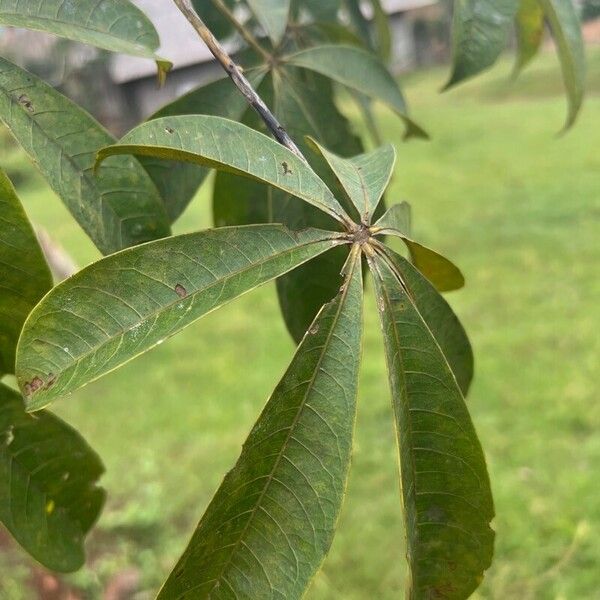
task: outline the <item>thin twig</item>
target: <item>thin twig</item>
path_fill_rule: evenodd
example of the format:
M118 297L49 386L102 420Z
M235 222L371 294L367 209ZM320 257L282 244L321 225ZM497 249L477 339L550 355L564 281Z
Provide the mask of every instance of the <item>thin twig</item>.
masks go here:
M174 0L174 2L194 28L205 43L215 58L219 62L233 82L261 117L277 141L290 150L304 162L307 162L300 150L248 81L241 71L194 10L189 0Z
M222 0L212 0L213 5L222 13L233 26L246 42L250 46L268 62L272 59L271 55L262 47L251 33L240 23L231 10Z

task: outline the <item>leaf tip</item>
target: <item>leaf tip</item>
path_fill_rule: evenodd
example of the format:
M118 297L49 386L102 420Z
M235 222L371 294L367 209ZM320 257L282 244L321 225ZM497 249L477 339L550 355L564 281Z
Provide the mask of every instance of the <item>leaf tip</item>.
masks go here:
M158 84L161 89L166 82L167 77L168 73L172 70L174 64L169 61L162 59L158 58L156 59Z

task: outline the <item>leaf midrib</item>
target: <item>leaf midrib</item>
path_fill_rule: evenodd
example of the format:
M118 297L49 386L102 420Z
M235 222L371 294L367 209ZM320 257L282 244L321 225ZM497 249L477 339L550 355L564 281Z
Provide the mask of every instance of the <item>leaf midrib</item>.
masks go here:
M355 165L352 161L348 161L357 174L360 184L363 196L364 204L364 214L361 216L366 219L368 216L370 219L369 210L369 202L368 189L366 183L362 174L362 170Z
M235 542L229 558L221 570L209 592L207 598L210 599L214 590L219 584L237 552L239 547L261 504L273 480L274 475L285 453L296 426L304 409L308 397L313 388L323 360L329 348L331 341L342 311L345 306L346 298L352 282L352 278L357 261L356 257L360 257L360 253L356 252L356 256L352 260L352 269L347 275L346 283L339 302L339 306L321 353L315 366L313 375L308 385L293 421L287 433L278 456L273 467L268 475L263 489L237 541Z

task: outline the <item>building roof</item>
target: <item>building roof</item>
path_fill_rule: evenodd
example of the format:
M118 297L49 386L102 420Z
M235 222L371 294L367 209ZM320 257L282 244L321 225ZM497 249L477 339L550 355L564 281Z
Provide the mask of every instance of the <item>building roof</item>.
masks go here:
M171 61L176 69L212 61L212 56L207 48L201 43L192 27L174 4L165 0L132 0L150 19L158 31L161 41L161 46L158 52L159 56ZM114 55L111 65L111 74L116 82L123 83L152 76L157 70L151 60L123 55ZM382 0L383 7L390 14L404 12L435 4L437 0Z

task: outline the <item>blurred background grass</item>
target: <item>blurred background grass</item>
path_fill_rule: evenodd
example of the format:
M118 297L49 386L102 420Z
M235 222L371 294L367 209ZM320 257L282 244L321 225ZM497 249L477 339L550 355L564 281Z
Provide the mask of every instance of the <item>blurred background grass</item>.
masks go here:
M450 94L437 94L446 73L438 69L412 74L403 82L416 117L432 134L432 142L401 144L402 125L391 113L379 113L385 137L397 143L399 161L387 202L411 201L417 238L449 255L464 269L468 287L448 297L472 336L477 362L476 378L468 402L488 458L496 502L496 558L476 599L600 599L600 496L597 473L600 462L600 405L597 400L600 316L599 312L600 122L600 50L591 51L589 98L578 125L565 137L556 137L566 114L556 58L547 54L517 82L510 81L510 63ZM294 351L279 315L272 284L209 316L145 356L55 405L55 411L79 429L101 455L108 469L103 481L109 495L107 507L88 545L89 559L84 570L65 579L87 599L100 598L113 579L128 572L137 582L130 598L150 598L165 578L227 469L231 467L253 422ZM390 406L379 326L371 294L366 305L365 339L356 445L347 499L332 551L307 597L316 600L397 599L404 588L404 544ZM3 146L1 162L13 174L29 214L84 265L99 256L39 176L32 177L24 156ZM0 554L0 599L29 600L30 562L17 548ZM209 193L205 187L177 226L177 233L210 225Z

